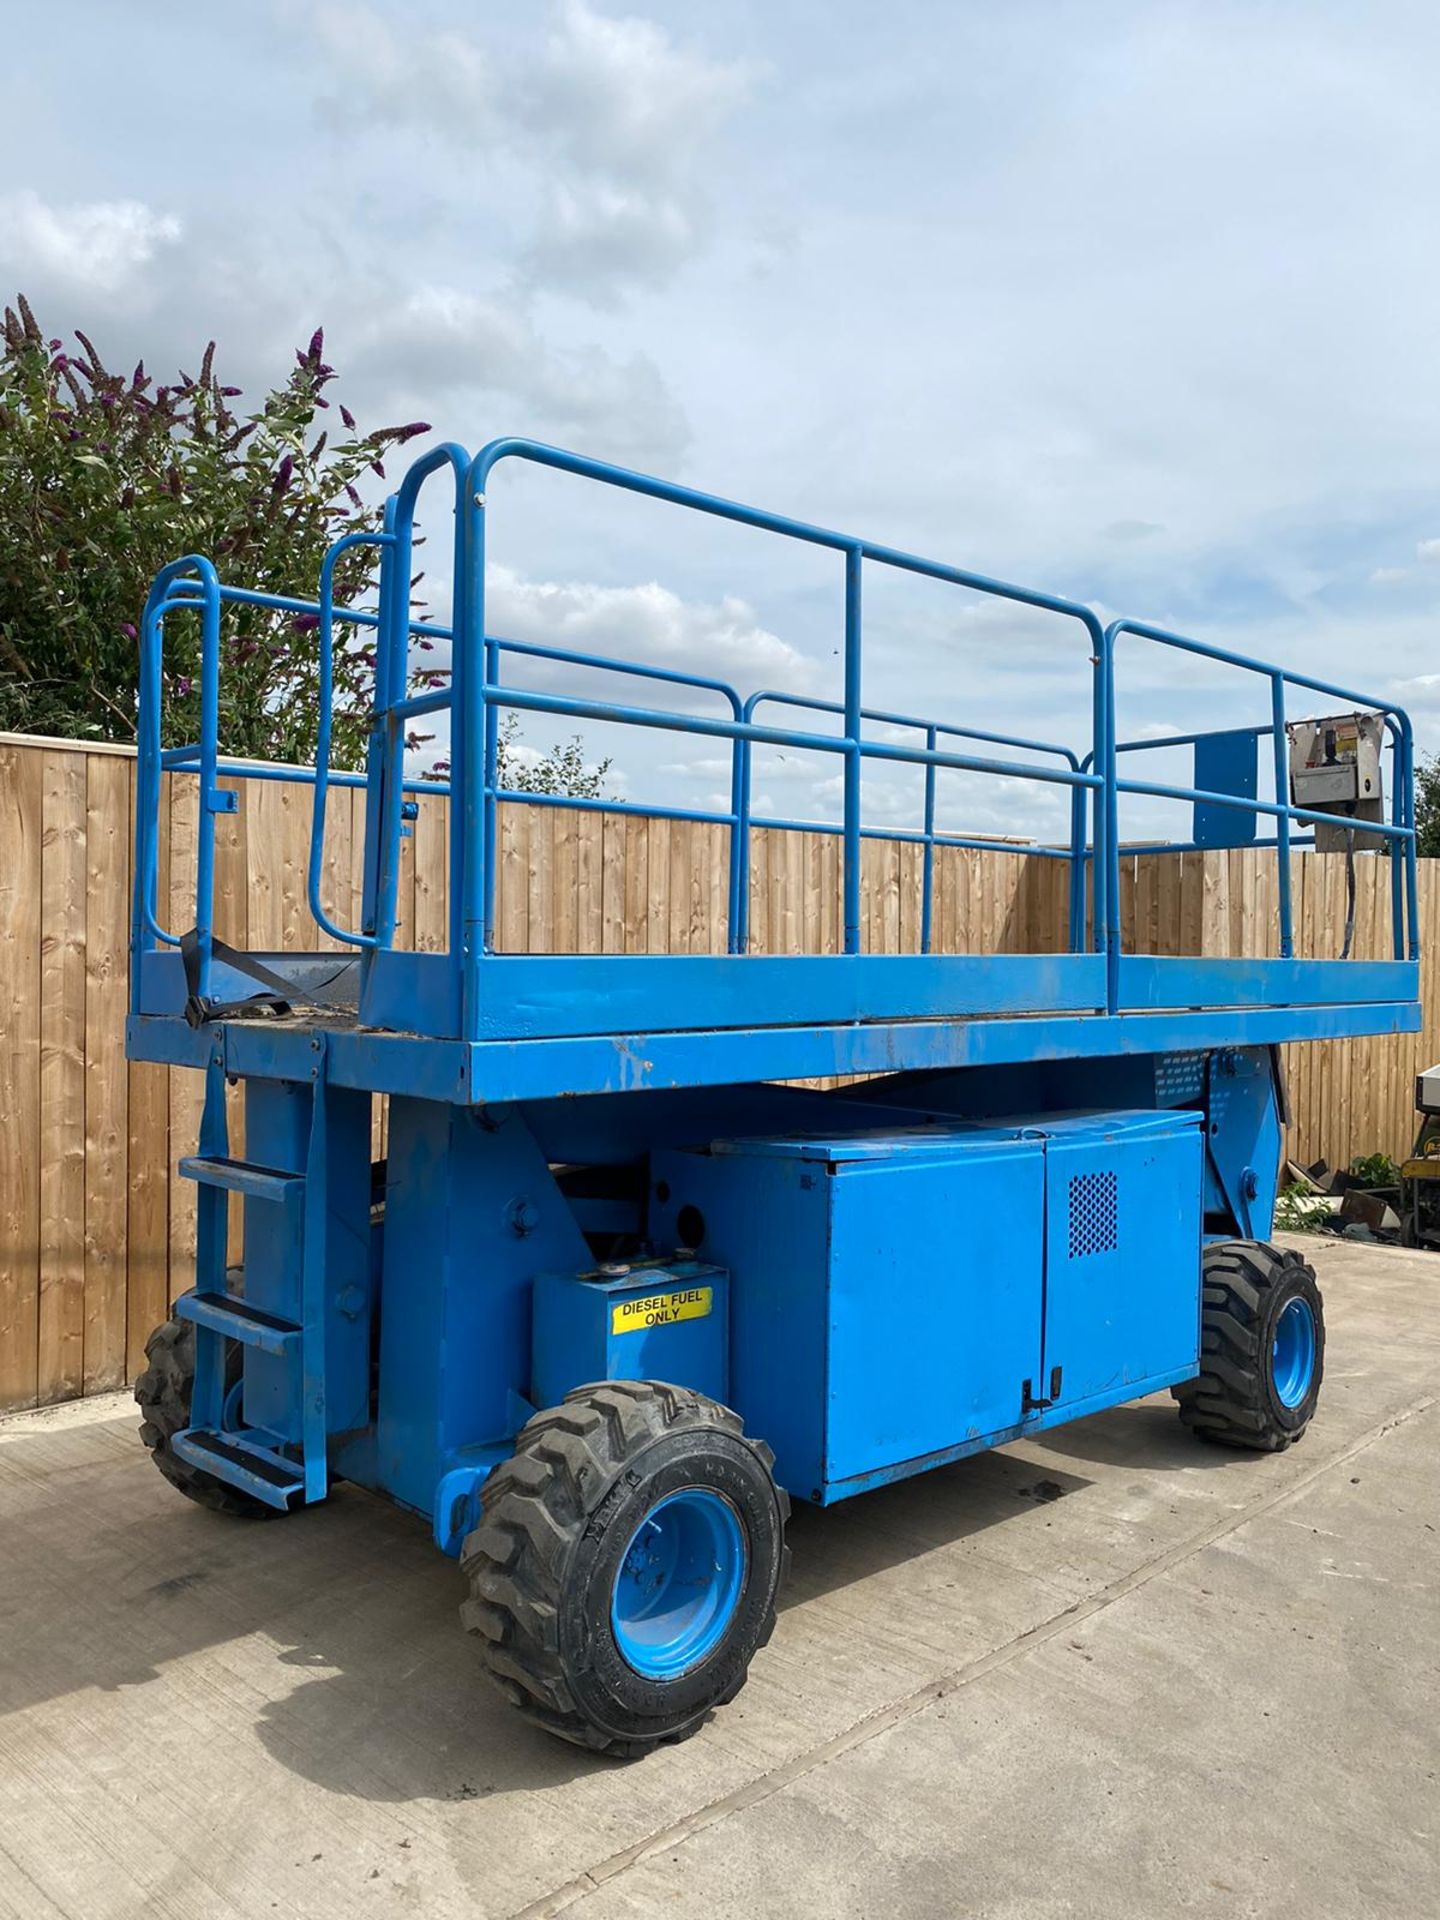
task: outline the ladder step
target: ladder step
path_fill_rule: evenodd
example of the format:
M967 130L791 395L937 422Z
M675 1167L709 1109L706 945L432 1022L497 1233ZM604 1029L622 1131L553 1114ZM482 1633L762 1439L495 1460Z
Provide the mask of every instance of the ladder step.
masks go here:
M179 1457L232 1486L284 1512L292 1498L304 1492L304 1470L285 1456L234 1436L201 1429L186 1429L174 1435L168 1444Z
M176 1316L265 1353L283 1357L295 1350L302 1331L298 1325L262 1310L233 1295L192 1290L175 1301Z
M283 1204L297 1198L304 1185L304 1175L289 1173L228 1157L195 1157L181 1159L178 1169L181 1175L202 1185L241 1193L250 1197Z

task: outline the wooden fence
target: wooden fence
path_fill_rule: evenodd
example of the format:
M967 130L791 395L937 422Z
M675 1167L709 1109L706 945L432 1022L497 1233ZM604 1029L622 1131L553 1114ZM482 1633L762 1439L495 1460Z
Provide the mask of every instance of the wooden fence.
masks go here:
M117 1387L139 1370L145 1337L191 1278L194 1189L171 1176L175 1159L195 1148L200 1076L124 1059L134 759L129 751L0 737L0 1410ZM505 949L562 952L706 952L724 949L726 844L715 826L517 806L501 820L498 941ZM1360 1151L1404 1152L1411 1136L1414 1070L1440 1056L1440 879L1428 862L1420 876L1427 1034L1290 1048L1295 1157L1343 1163ZM1138 952L1240 954L1272 950L1276 877L1272 854L1251 850L1126 858L1122 882L1127 939ZM217 929L235 945L300 950L322 946L304 902L311 792L298 784L243 780L239 812L217 818ZM1064 945L1064 865L1001 847L983 852L941 848L936 859L933 942L938 951L1049 951ZM757 832L750 900L757 951L839 950L840 862L836 836ZM871 840L864 845L865 946L872 951L915 951L920 939L921 849ZM406 848L400 900L401 943L437 950L446 942L446 803L427 798ZM192 924L197 798L193 776L176 776L162 805L161 898L177 931ZM1297 950L1338 956L1344 915L1344 859L1303 853L1295 858ZM343 925L358 920L363 797L337 788L325 848L326 904ZM1381 953L1388 938L1388 868L1365 858L1358 863L1357 953Z

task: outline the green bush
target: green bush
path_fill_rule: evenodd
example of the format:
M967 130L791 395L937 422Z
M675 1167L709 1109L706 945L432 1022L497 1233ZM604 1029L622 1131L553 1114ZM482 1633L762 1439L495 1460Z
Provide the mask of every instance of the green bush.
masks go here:
M1366 1189L1385 1188L1398 1184L1400 1177L1399 1167L1391 1157L1383 1152L1354 1158L1348 1170L1352 1178Z
M0 728L115 741L134 740L137 714L137 625L152 575L169 560L194 551L214 558L228 583L313 600L324 551L343 532L376 529L380 510L364 503L356 484L369 469L383 475L383 455L428 428L423 421L362 433L347 407L333 406L326 390L335 379L317 329L286 379L252 409L239 408L240 389L222 382L212 341L197 369L159 385L141 362L128 376L111 371L85 333L73 352L42 330L23 296L5 312L0 372ZM221 742L232 754L302 762L313 758L317 717L314 616L228 608L222 641ZM343 767L362 764L374 656L366 638L337 631L334 760ZM163 732L170 742L197 738L199 622L187 614L167 621ZM375 551L364 547L344 556L336 572L337 602L365 604L376 577Z

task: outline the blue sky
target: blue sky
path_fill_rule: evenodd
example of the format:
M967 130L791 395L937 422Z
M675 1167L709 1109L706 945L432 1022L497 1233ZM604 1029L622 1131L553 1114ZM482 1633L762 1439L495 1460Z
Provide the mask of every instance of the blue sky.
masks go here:
M13 21L0 127L0 280L29 294L49 330L84 325L119 356L190 365L211 335L232 378L256 387L322 322L344 396L365 417L421 417L470 446L501 433L529 434L1127 613L1409 701L1425 745L1440 746L1440 265L1434 192L1440 176L1440 11L1408 3L995 3L573 0L519 7L437 0L261 0L226 8L56 0ZM510 632L825 696L838 691L839 583L834 560L527 473L496 486L492 616ZM1087 743L1084 648L1071 628L867 575L867 699L961 723ZM1137 733L1261 717L1261 691L1135 644L1121 658L1122 722ZM596 735L625 794L693 801L723 790L723 766L694 741ZM1054 818L1045 790L955 779L941 795L947 823L994 831L1045 829ZM756 769L764 800L785 814L834 814L832 765L773 755ZM877 821L915 817L917 781L869 774L866 809Z

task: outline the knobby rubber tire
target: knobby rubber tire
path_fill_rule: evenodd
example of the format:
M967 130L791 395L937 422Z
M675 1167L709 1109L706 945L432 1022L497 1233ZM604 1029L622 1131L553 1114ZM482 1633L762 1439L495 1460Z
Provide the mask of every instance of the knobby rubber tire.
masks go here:
M262 1519L278 1516L279 1511L182 1459L170 1450L172 1436L190 1425L195 1369L195 1328L192 1322L172 1319L155 1328L145 1345L148 1366L135 1383L134 1397L143 1414L140 1435L164 1479L190 1499L212 1511L239 1518ZM240 1378L242 1356L238 1344L232 1343L227 1350L226 1391Z
M464 1542L460 1563L471 1587L460 1617L479 1641L485 1670L504 1697L531 1721L569 1742L616 1757L633 1758L696 1732L714 1708L732 1701L745 1682L751 1658L774 1631L776 1593L789 1561L783 1535L790 1502L772 1478L773 1454L763 1442L746 1436L736 1413L692 1391L658 1382L613 1381L577 1388L560 1406L535 1415L518 1434L515 1454L492 1473L482 1489L480 1523ZM712 1652L674 1680L647 1680L628 1665L615 1642L609 1600L624 1554L643 1516L658 1499L684 1485L704 1485L722 1493L740 1517L747 1544L746 1580L728 1627Z
M1183 1423L1199 1437L1216 1444L1247 1450L1277 1452L1301 1439L1315 1411L1323 1375L1324 1341L1323 1303L1313 1270L1299 1253L1258 1241L1219 1242L1205 1249L1202 1278L1201 1375L1172 1389ZM1288 1301L1303 1297L1313 1316L1315 1343L1313 1370L1305 1396L1294 1406L1286 1406L1275 1390L1271 1358L1277 1322Z

